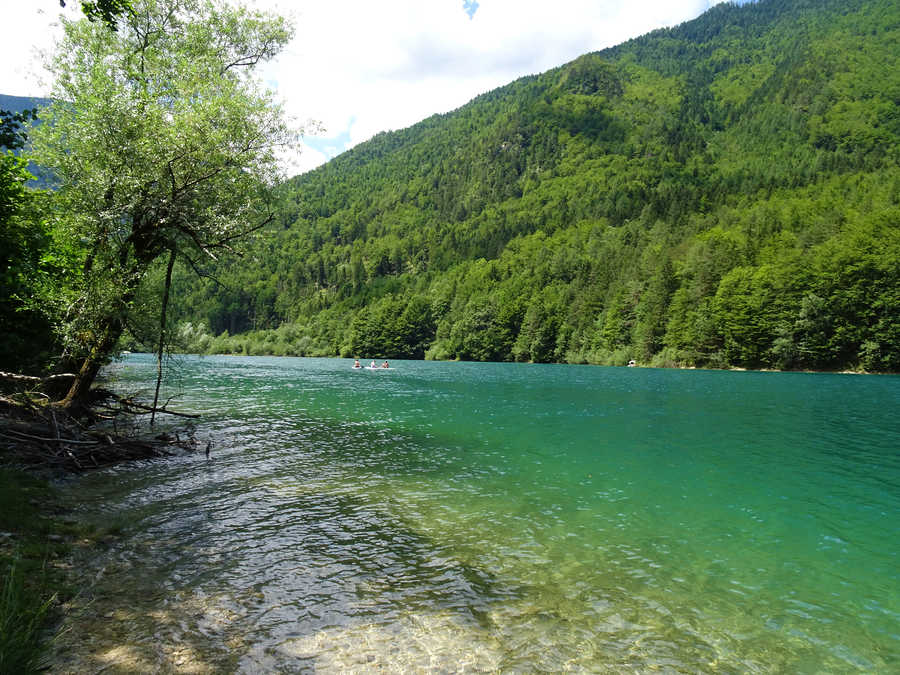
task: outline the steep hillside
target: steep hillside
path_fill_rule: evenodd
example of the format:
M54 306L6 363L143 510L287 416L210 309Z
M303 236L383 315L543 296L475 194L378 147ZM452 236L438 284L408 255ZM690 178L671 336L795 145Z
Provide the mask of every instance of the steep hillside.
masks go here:
M22 113L26 111L34 111L50 103L50 99L37 97L25 97L0 94L0 119L2 119L4 133L8 128L11 134L22 135L27 139L27 133L24 129L24 124L31 123L31 119L16 121L14 117L11 119L2 113ZM52 177L33 163L29 163L27 169L36 178L28 183L30 187L41 189L48 187L52 181ZM14 148L13 153L18 154L19 150Z
M279 226L258 242L243 263L214 270L223 285L180 277L182 336L194 349L259 353L622 363L633 357L643 363L718 366L899 370L900 359L900 6L890 0L763 0L748 5L719 5L692 22L659 31L487 93L452 113L432 117L403 131L382 134L286 185Z
M49 103L49 99L34 97L25 97L0 94L0 110L15 112L21 112L27 109L34 109Z

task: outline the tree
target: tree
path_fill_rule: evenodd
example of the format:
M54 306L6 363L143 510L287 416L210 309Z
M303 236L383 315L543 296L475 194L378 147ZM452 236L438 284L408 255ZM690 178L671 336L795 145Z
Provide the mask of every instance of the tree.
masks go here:
M27 134L23 127L36 117L35 110L27 109L20 112L16 112L4 110L0 110L0 149L16 150L20 150L24 145L27 140Z
M435 324L430 305L425 297L419 296L413 296L407 303L397 321L396 332L397 330L401 351L400 356L404 358L422 359L435 334Z
M677 289L678 285L670 260L665 259L648 283L635 310L634 341L638 357L646 362L661 349L666 327L667 314L672 295Z
M27 181L32 178L26 169L26 161L10 152L0 152L0 334L4 335L0 350L0 371L15 370L21 373L40 371L52 347L51 331L46 316L29 302L34 288L44 274L49 263L46 257L49 241L48 233L38 214L40 202L39 194L25 188Z
M196 270L203 255L215 260L220 253L232 251L235 242L271 221L271 188L277 178L276 149L292 144L295 137L285 122L281 109L253 77L253 67L275 56L292 36L292 27L281 17L224 4L218 0L137 0L114 32L90 21L64 22L65 35L50 66L55 76L53 103L40 113L44 123L33 130L34 160L57 176L55 202L64 234L81 245L81 272L64 300L69 308L61 327L69 355L81 361L77 376L62 404L68 407L82 405L100 367L111 356L126 325L130 306L149 267L161 256L174 254Z
M110 29L115 30L118 18L129 13L132 9L132 0L81 0L81 8L86 17L91 21L102 20ZM60 7L66 7L66 0L60 0Z
M6 148L12 150L18 150L22 148L27 140L27 134L22 127L36 118L36 112L30 108L19 112L0 109L0 148ZM102 20L110 29L115 30L117 19L131 10L131 0L82 0L81 5L83 13L91 21ZM60 0L60 7L66 7L66 0Z
M34 111L26 110L21 112L0 111L0 331L5 337L0 346L0 370L41 371L54 345L47 317L30 302L35 287L47 273L51 263L47 255L50 238L45 224L39 214L41 201L39 192L26 188L28 181L34 178L27 169L27 161L13 152L24 148L27 138L25 126L34 116Z

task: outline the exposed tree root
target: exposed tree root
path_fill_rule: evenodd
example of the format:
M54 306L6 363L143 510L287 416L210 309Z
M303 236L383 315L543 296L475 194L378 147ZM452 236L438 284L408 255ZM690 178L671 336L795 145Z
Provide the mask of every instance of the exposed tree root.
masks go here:
M95 390L91 406L76 416L50 402L48 396L34 390L0 397L0 461L17 464L27 468L80 472L131 460L171 456L179 452L199 450L199 444L191 425L180 431L146 435L146 425L139 422L138 417L154 411L187 418L195 418L200 416L168 410L165 405L157 409L136 401L131 397L122 397L105 390Z

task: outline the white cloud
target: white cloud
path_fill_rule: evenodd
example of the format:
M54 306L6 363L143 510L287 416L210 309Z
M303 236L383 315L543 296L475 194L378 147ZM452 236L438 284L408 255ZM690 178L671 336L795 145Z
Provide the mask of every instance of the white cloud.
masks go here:
M719 0L534 0L481 0L477 4L460 0L394 0L390 3L376 3L369 0L336 0L296 3L283 0L256 0L250 4L295 16L298 35L276 62L266 65L263 79L276 87L291 113L299 119L319 119L326 129L323 135L339 144L336 149L345 149L381 131L404 128L431 115L455 109L476 96L525 75L539 73L569 61L586 52L604 49L651 30L692 19ZM29 73L35 43L48 48L47 27L59 13L57 0L34 0L5 7L9 37L0 46L0 59L8 66L0 93L30 95L46 93ZM311 141L298 165L306 169L331 157L336 148Z
M50 51L62 32L59 16L78 17L80 12L70 2L65 10L61 9L57 0L32 0L28 2L5 3L4 10L4 38L0 42L0 63L3 63L4 71L0 85L0 93L21 96L40 96L48 93L50 76L42 67L44 53Z
M334 0L304 7L297 13L298 35L290 49L276 63L269 66L269 72L278 73L279 90L297 115L321 120L328 136L347 135L347 147L366 140L379 131L401 129L434 114L456 109L478 95L525 75L542 72L571 60L584 53L609 47L657 28L673 25L695 17L714 3L706 0L557 0L553 3L524 0L482 0L471 19L464 0L396 0L388 5L367 0ZM260 0L260 6L271 6L277 3Z

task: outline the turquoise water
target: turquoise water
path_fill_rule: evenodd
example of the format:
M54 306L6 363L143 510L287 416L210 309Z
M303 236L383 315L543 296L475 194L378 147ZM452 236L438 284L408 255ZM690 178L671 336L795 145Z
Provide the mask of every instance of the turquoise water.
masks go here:
M900 452L900 378L847 375L664 370L511 364L396 362L390 372L352 371L350 361L335 359L184 357L177 362L174 408L205 413L197 434L214 442L211 462L201 454L127 465L78 478L67 485L84 517L120 524L124 537L84 562L91 583L90 610L73 622L59 670L126 664L199 672L532 672L536 671L800 673L900 671ZM109 369L119 388L150 390L156 363L136 354Z

